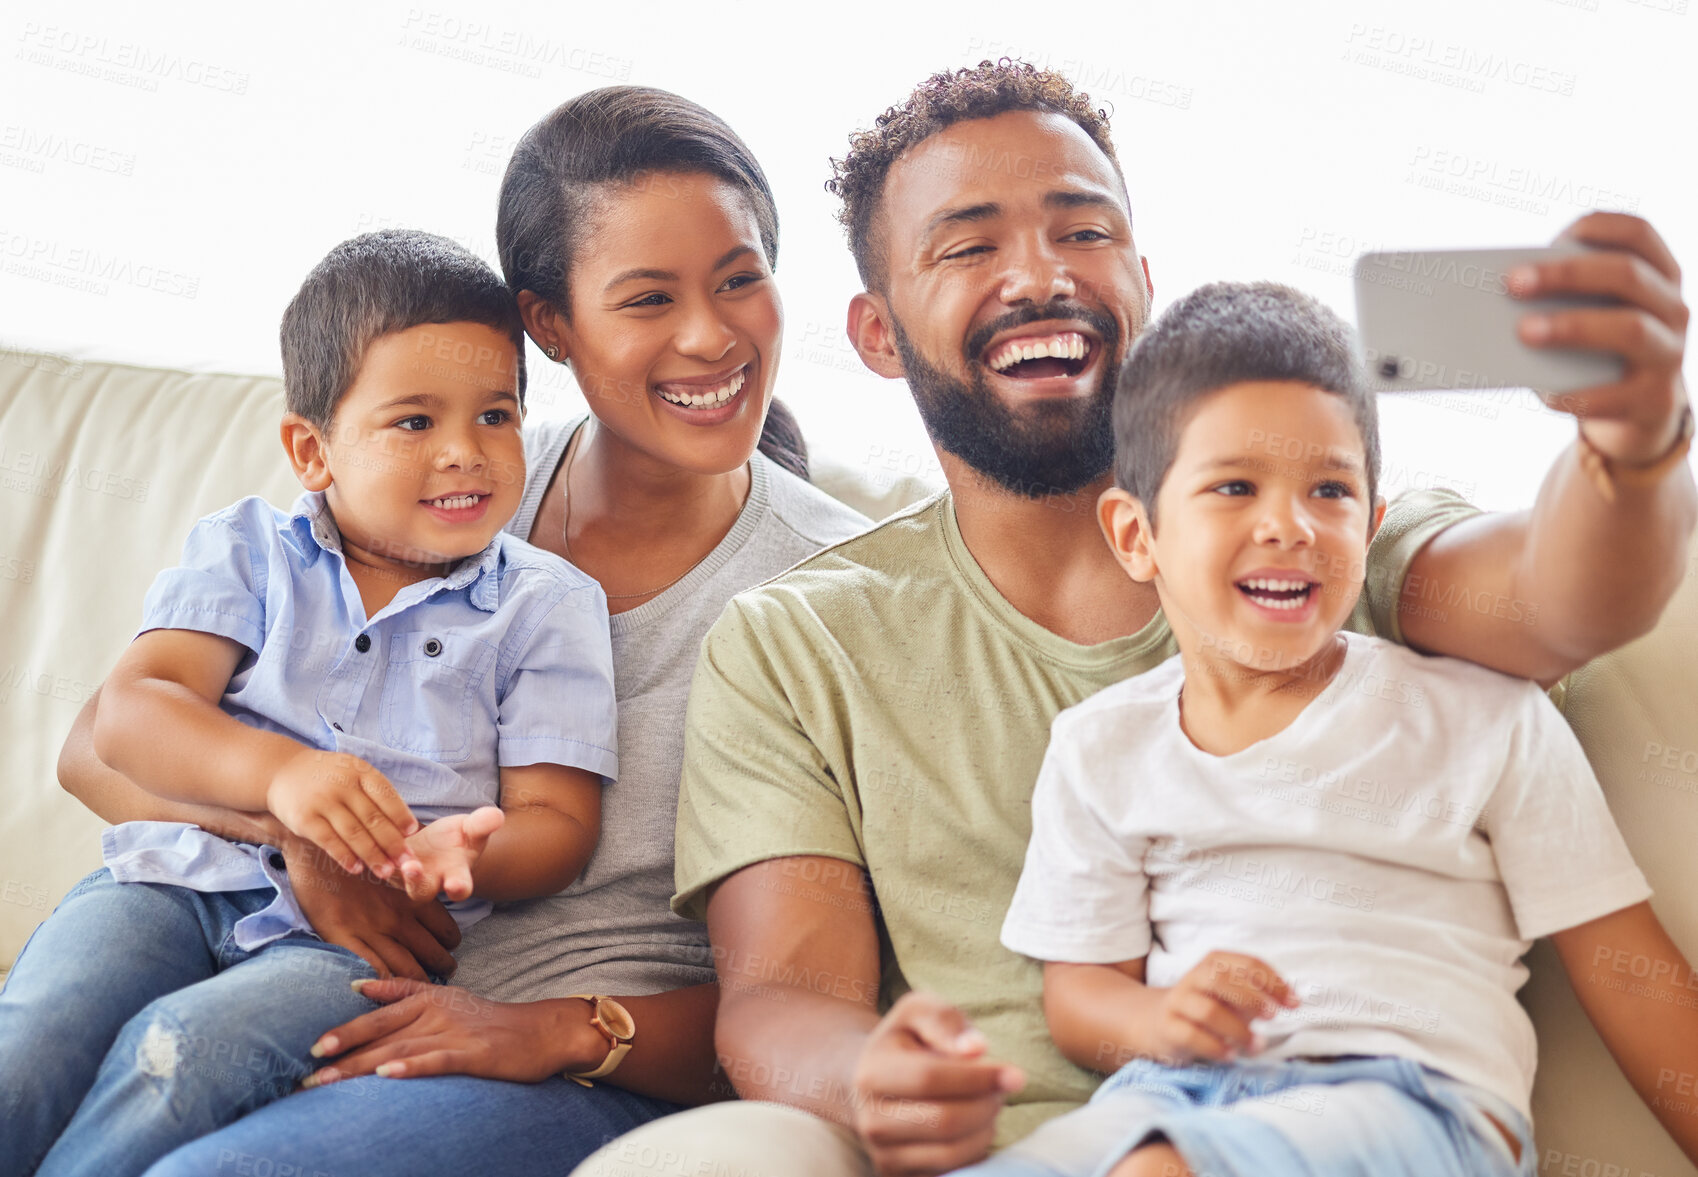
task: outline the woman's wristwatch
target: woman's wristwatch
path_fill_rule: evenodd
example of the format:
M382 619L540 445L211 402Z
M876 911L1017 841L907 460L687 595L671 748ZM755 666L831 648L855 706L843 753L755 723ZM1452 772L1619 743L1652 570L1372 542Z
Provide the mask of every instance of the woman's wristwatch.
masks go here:
M602 1078L614 1072L632 1048L636 1029L634 1020L625 1006L610 997L578 993L570 998L588 1001L593 1009L590 1024L609 1040L609 1052L599 1066L588 1072L563 1072L564 1076L585 1087L594 1087L592 1080Z

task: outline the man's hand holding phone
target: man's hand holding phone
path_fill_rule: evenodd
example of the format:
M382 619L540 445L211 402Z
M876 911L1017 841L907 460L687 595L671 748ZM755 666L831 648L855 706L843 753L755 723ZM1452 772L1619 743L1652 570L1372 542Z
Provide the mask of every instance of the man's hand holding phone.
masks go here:
M1676 445L1688 400L1680 373L1689 314L1680 292L1680 270L1664 241L1646 221L1628 214L1595 212L1577 219L1545 249L1388 252L1364 255L1356 265L1356 300L1362 348L1370 380L1380 391L1533 388L1549 406L1579 417L1585 439L1605 460L1631 467L1653 463Z
M1563 394L1540 394L1551 407L1578 416L1586 440L1607 458L1631 466L1653 462L1674 445L1688 398L1681 374L1690 311L1682 299L1680 269L1663 239L1647 221L1628 214L1597 212L1579 218L1556 238L1590 247L1585 251L1518 267L1509 274L1509 293L1520 299L1573 295L1608 296L1619 305L1582 307L1524 315L1517 326L1520 340L1531 348L1587 348L1620 355L1624 367L1619 381Z

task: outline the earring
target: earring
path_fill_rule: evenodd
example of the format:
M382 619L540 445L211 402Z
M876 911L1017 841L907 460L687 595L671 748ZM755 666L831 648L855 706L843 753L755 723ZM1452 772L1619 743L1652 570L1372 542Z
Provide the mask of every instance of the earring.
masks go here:
M545 355L552 361L558 361L559 357L559 347L551 345L544 349Z

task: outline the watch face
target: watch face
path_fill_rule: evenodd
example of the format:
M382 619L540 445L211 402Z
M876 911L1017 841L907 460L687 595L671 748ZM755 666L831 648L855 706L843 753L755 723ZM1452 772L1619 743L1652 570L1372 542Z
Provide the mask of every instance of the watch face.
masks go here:
M618 1002L605 998L599 1002L597 1013L602 1023L613 1036L622 1040L633 1038L635 1029L634 1021L628 1011Z

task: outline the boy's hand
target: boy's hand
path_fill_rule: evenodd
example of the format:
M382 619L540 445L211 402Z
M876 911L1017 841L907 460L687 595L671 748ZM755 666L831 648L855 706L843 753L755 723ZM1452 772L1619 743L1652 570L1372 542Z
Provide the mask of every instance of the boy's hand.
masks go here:
M448 816L430 823L405 840L409 855L403 860L401 874L390 882L403 888L414 901L433 899L440 893L450 900L462 900L470 897L473 891L472 869L491 837L505 822L505 812L493 806L484 806L468 814Z
M276 771L267 789L266 808L293 833L318 845L349 873L358 873L367 866L377 878L388 879L409 858L405 837L418 831L419 824L388 780L367 762L348 754L303 748Z
M1154 1030L1155 1054L1164 1061L1179 1065L1199 1058L1220 1062L1260 1051L1262 1043L1249 1027L1252 1019L1269 1017L1300 1002L1276 971L1258 958L1218 950L1210 953L1164 994L1156 1016Z

